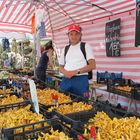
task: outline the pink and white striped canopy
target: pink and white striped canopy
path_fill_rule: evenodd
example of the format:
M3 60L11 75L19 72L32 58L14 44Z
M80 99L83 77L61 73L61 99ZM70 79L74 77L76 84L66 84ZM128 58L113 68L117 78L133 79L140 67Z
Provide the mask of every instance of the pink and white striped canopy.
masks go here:
M45 16L46 31L50 32L51 33L68 25L74 22L79 23L87 21L93 21L98 18L100 18L106 16L111 16L117 13L118 13L131 10L135 8L135 1L133 0L0 0L0 31L9 32L15 32L30 33L31 31L31 18L33 15L35 11L35 9L40 8L44 9L46 11Z

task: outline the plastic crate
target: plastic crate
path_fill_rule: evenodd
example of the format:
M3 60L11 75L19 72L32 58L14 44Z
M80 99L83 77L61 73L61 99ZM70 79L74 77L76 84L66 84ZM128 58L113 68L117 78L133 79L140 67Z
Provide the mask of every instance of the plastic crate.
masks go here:
M2 98L6 97L5 94L0 94L0 98Z
M31 111L35 112L34 111L33 104L30 100L26 100L26 101L16 103L3 105L0 106L0 110L1 112L5 112L9 109L19 108L27 106L29 104L31 104Z
M134 82L130 79L120 79L116 80L110 80L107 85L107 91L117 94L123 96L137 100L140 100L140 83L136 83ZM117 86L129 86L131 87L131 91L128 91L117 89Z
M83 111L78 112L69 114L65 114L66 116L74 120L78 121L79 120L83 122L85 121L94 115L96 112L94 108L94 106L91 110Z
M35 112L35 110L34 110L32 102L29 100L28 100L21 102L17 103L4 105L0 106L0 110L1 112L5 112L10 109L15 109L15 108L19 109L20 108L25 107L30 104L31 104L31 106L30 110L33 112ZM2 135L4 131L5 132L4 137L8 134L8 135L12 134L13 136L13 132L14 132L16 131L12 131L15 130L17 128L18 129L19 128L23 128L24 131L25 129L24 128L29 126L33 126L33 130L35 125L36 124L41 123L46 121L41 121L42 122L38 122L24 125L11 128L2 128ZM46 119L43 113L40 111L41 115L42 113L44 117L44 120L46 120ZM10 140L11 140L11 138L7 139ZM53 121L55 120L57 119L53 119Z
M5 94L0 94L0 99L8 97L7 96L7 95L11 96L14 95L18 97L19 98L21 97L15 93L7 93ZM0 106L1 106L1 105L0 104Z
M136 100L140 100L140 84L136 84L138 85L133 86L131 92L131 98Z
M2 129L2 140L37 140L39 135L41 135L41 132L46 133L50 133L51 128L54 128L52 129L57 130L63 132L67 135L75 140L77 140L77 135L79 135L85 139L86 140L80 133L75 130L70 128L63 124L59 122L57 122L53 120L45 120L47 121L43 121L36 123L31 124L18 127L16 127L8 129ZM29 130L25 131L26 127L30 127L28 126L32 127L32 130ZM22 132L18 133L15 133L16 129L17 131L18 129L22 129ZM52 124L49 126L45 126L45 122L46 123ZM35 125L40 125L40 127L39 128L35 128Z
M138 113L131 112L127 112L127 110L123 109L119 103L117 106L115 106L111 105L108 101L105 102L97 101L95 107L96 107L96 111L103 111L108 114L110 118L111 118L115 117L120 118L128 116L135 116L140 118L140 114Z
M110 81L108 80L115 80L122 79L123 75L122 71L121 73L111 73L107 71L103 72L97 72L97 83L106 84Z
M120 118L122 117L127 113L126 110L123 110L120 105L119 107L118 105L118 108L116 105L116 107L110 104L108 101L104 102L97 101L96 104L96 111L102 112L100 111L102 111L106 113L108 116L109 114L110 119L111 118L115 117Z
M36 85L38 86L36 87L40 89L51 88L55 89L55 81L50 77L46 78L46 82L41 81L41 80L34 77L33 80L34 80Z
M109 86L107 89L107 91L112 93L116 94L130 98L131 98L131 92L120 90L114 87L117 87L115 86Z
M57 106L55 105L47 105L39 104L40 110L46 117L47 118L49 119L53 117L54 114L51 112L47 112L48 109L53 106ZM85 98L85 100L81 97L79 97L75 99L71 102L59 104L59 105L68 104L72 104L74 102L78 102L82 101L87 103L88 102Z
M47 86L51 87L55 87L55 80L52 79L54 78L48 77L47 76L46 81Z
M94 107L90 110L77 112L68 114L62 114L58 112L55 110L51 111L53 112L49 112L51 115L51 117L56 117L56 116L63 122L70 124L72 128L73 128L81 132L81 130L83 126L83 122L86 122L89 118L93 117L96 112L96 109L95 111Z
M85 132L84 131L84 125L89 119L90 118L94 116L97 112L97 109L94 105L93 108L90 110L77 112L68 114L62 114L58 112L55 110L52 111L53 116L57 116L61 121L62 122L68 124L70 124L72 128L76 130L81 133ZM93 104L95 105L95 101Z
M6 95L10 94L14 94L16 93L12 90L13 91L7 92L4 93L4 90L2 94L4 95L5 93ZM1 90L2 90L2 89L1 88Z
M73 101L74 101L77 100L75 101L80 100L86 100L84 98L69 92L64 91L66 92L64 92L60 90L58 91L61 92L68 96L70 96Z
M34 105L33 107L33 102L32 101L28 99L29 100L25 100L22 102L15 103L3 105L0 106L0 110L1 112L5 112L9 109L20 108L24 107L30 104L31 104L31 106L30 110L33 112L35 112ZM38 111L45 117L43 118L49 118L49 119L52 117L46 116L51 114L48 114L43 110Z
M2 86L7 84L7 80L5 79L0 79L0 85Z
M67 96L70 96L71 99L72 101L72 102L75 102L75 101L82 101L82 100L86 100L79 96L76 95L69 92L65 92L63 94L67 95ZM52 105L50 104L50 105L44 105L44 104L40 103L39 104L42 108L47 109L50 108L51 106L54 106L53 102ZM59 104L59 105L68 103L68 102L64 102ZM69 102L69 103L71 103ZM61 92L61 91L60 91Z
M13 95L17 96L19 98L22 96L16 92L9 92L11 93L6 93L0 94L2 96L3 94L3 97L6 97L6 95L12 96Z

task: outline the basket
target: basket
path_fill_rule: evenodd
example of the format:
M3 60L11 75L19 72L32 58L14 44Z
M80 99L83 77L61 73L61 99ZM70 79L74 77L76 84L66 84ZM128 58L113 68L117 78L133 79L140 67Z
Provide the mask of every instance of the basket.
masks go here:
M55 130L61 131L65 133L67 135L75 140L77 140L77 135L79 135L85 139L86 140L80 133L73 129L72 129L65 125L59 122L57 122L53 120L45 120L47 121L43 121L27 125L16 127L8 129L2 129L2 140L36 140L39 138L37 137L41 135L41 132L46 133L50 133L51 128L53 128ZM20 133L14 133L16 129L22 129L22 132ZM31 126L32 128L32 130L25 131L26 127L28 127ZM40 126L39 128L34 128L36 124L37 125L41 125ZM49 123L51 125L49 126L45 126L45 123Z

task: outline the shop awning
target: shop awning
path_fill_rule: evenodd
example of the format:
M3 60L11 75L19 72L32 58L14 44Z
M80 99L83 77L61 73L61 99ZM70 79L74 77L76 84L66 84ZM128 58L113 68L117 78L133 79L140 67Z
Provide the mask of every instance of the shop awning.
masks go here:
M31 19L36 9L43 9L45 10L45 14L44 18L47 32L54 32L54 31L62 28L72 23L79 23L83 22L90 21L90 20L94 22L95 19L101 18L107 16L111 16L115 14L130 10L130 11L135 8L135 1L133 0L115 0L117 1L111 0L0 0L0 31L7 32L22 32L30 33L31 31Z

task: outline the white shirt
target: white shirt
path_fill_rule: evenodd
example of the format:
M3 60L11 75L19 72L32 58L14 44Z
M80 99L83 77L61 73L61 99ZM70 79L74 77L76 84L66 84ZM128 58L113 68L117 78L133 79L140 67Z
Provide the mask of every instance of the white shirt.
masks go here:
M81 42L75 45L72 45L70 46L65 58L64 59L64 55L65 47L62 51L59 62L60 65L64 65L64 68L69 71L73 70L77 70L87 65L86 59L85 58L80 48L80 44ZM95 59L93 53L93 51L90 45L86 43L85 45L85 49L86 53L87 61L91 59ZM85 74L87 74L86 72Z

